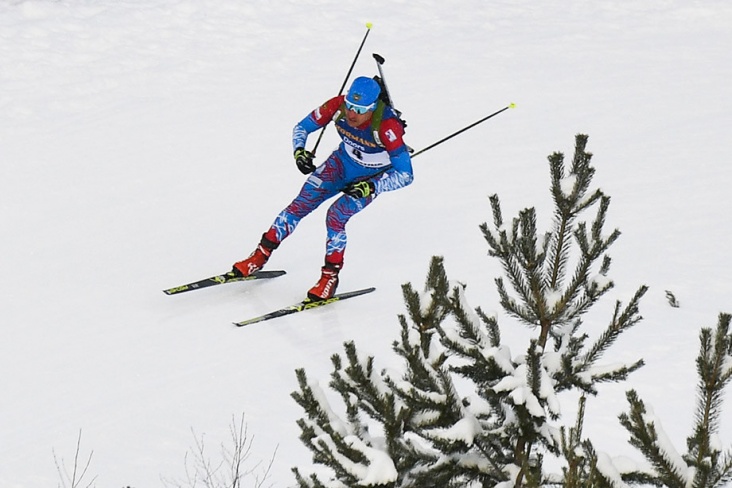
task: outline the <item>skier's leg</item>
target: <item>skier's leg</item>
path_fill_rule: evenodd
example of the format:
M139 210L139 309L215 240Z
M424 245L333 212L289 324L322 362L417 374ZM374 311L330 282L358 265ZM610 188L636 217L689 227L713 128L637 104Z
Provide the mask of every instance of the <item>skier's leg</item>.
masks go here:
M314 210L324 201L336 194L342 185L341 180L343 173L342 162L333 154L311 174L303 185L298 195L275 219L268 231L263 234L259 244L255 250L247 259L234 264L233 271L243 276L247 276L261 269L267 262L273 250L277 248L281 242L293 232L302 218L306 216Z
M328 210L326 217L326 223L327 233L325 262L321 272L321 277L314 287L309 290L308 297L315 300L322 300L332 297L335 293L338 283L338 274L343 265L344 257L347 241L345 226L351 217L362 210L374 200L374 196L363 198L354 198L344 194L334 202Z
M343 195L330 206L326 215L326 255L325 259L326 263L330 263L342 265L347 242L346 225L352 216L361 211L373 201L375 197L371 196L364 198L354 198L347 195Z
M278 244L292 233L302 219L316 209L319 205L339 192L342 186L343 168L341 161L333 154L311 174L303 185L297 197L278 215L270 228L265 234L269 240Z

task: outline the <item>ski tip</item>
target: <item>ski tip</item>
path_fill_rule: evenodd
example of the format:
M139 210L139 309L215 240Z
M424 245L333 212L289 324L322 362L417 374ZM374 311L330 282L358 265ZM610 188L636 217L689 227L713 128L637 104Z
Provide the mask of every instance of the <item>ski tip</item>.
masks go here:
M516 108L516 104L513 102L511 102L508 107L512 109L515 108Z
M369 29L369 30L373 27L373 23L369 22L367 22L366 25L367 29Z
M184 286L180 286L168 289L162 290L164 294L169 296L187 291L192 288L188 285L182 285Z
M259 278L272 278L281 276L286 274L286 270L274 270L270 271L269 270L265 271L258 271L252 274L251 276L255 276Z
M233 325L237 327L241 327L252 324L312 309L331 304L343 300L365 294L375 291L376 287L371 287L337 294L327 299L317 300L313 300L307 297L301 301L297 303L251 319L239 322L234 322Z
M238 275L231 271L191 283L163 290L166 295L173 295L192 290L196 290L226 283L232 283L271 278L275 278L286 274L285 270L269 270L265 271L259 271L248 276L244 277Z

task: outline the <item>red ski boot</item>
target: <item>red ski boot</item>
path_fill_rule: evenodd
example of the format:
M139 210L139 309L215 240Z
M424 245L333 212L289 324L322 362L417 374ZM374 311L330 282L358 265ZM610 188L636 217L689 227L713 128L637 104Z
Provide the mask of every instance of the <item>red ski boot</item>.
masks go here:
M271 255L272 251L278 247L279 243L272 242L263 235L259 244L255 250L248 258L233 265L232 271L239 276L246 277L260 270L266 263Z
M330 263L326 263L324 267L321 270L321 277L314 287L313 287L308 291L307 295L310 300L319 301L328 299L334 296L339 282L338 275L341 268L341 265Z

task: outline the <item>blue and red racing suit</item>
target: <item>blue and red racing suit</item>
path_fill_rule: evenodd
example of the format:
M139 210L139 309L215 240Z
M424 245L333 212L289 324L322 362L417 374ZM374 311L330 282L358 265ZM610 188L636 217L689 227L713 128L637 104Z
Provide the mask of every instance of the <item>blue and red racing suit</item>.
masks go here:
M333 120L342 140L338 147L307 179L296 198L277 217L265 237L275 243L279 243L293 232L301 219L313 211L326 200L338 194L350 183L367 180L373 181L375 190L371 195L363 198L356 198L343 194L329 207L326 217L327 236L325 262L342 266L347 240L345 227L350 218L370 204L379 194L405 187L413 181L413 172L408 149L402 139L404 127L389 106L385 107L377 131L372 126L371 119L358 128L351 127L338 111L344 111L344 96L338 96L331 99L313 111L293 128L293 149L305 147L308 135Z

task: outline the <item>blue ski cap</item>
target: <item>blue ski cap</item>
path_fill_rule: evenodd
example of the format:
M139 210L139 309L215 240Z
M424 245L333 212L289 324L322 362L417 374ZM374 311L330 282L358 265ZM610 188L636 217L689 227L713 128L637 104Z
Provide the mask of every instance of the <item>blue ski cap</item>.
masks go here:
M363 112L357 110L360 114L370 110L374 110L381 91L379 84L371 78L365 77L358 77L353 81L346 97L346 104L357 108L363 109Z

